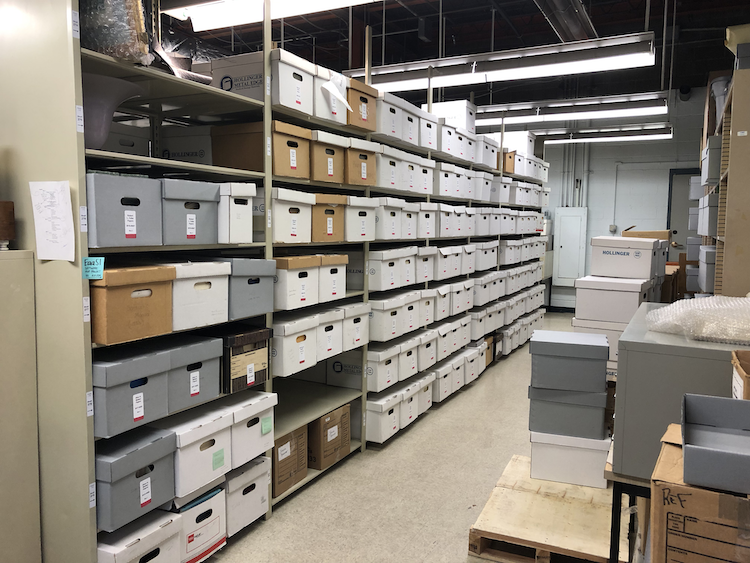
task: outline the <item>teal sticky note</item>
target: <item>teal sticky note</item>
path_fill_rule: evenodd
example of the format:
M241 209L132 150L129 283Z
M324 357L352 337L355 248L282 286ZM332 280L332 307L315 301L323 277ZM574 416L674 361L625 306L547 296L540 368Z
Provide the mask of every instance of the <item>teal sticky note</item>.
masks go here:
M224 450L223 448L213 453L212 462L213 472L220 468L224 465Z
M261 427L262 435L267 434L273 430L273 417L271 416L261 418Z
M83 259L83 266L82 271L83 279L98 280L103 278L104 262L104 257L91 257Z

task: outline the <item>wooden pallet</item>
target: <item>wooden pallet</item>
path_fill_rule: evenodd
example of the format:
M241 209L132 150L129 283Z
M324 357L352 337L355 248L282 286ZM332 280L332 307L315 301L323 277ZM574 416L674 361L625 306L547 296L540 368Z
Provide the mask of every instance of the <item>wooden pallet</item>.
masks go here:
M507 563L546 563L584 561L599 563L608 563L612 497L612 489L598 489L530 479L530 458L516 455L508 465L479 517L469 533L469 553L480 558ZM627 563L627 518L623 518L620 553L622 563Z

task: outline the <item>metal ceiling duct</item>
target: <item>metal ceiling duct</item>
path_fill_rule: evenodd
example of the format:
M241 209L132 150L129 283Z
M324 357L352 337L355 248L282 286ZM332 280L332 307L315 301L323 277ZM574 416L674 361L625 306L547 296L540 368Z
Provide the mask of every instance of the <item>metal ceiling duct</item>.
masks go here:
M598 38L598 35L581 0L533 0L561 41L567 42Z

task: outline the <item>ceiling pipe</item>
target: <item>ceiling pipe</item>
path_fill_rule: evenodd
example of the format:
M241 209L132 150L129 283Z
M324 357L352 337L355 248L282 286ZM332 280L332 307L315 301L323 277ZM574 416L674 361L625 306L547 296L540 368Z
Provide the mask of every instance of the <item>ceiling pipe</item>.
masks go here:
M581 0L533 0L561 41L566 42L597 38L598 35Z

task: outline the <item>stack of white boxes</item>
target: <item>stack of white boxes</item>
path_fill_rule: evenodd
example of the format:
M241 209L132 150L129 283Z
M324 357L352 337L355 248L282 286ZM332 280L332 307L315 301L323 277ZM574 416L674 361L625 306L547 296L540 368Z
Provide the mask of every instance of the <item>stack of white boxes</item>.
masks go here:
M653 289L658 273L663 276L666 260L666 249L658 239L601 236L592 238L591 275L576 280L576 312L572 323L574 331L604 334L608 337L610 352L607 364L608 377L616 375L619 338L642 302L653 300Z

